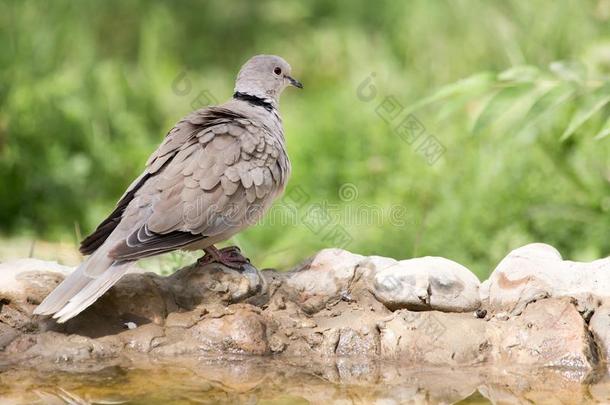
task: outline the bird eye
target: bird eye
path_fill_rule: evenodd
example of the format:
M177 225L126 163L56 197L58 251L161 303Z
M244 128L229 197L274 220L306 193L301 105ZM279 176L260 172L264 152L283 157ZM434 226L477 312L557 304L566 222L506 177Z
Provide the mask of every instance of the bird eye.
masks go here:
M278 67L277 66L274 70L274 72L276 75L280 75L282 72L282 70Z

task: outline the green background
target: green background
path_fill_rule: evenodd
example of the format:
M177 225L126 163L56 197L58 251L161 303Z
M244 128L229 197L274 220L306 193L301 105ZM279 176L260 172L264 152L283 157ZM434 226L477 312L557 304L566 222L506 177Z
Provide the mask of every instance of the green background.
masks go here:
M509 250L534 241L551 243L570 259L589 260L610 254L610 137L595 139L609 112L606 104L566 140L560 138L580 108L587 108L587 89L605 81L610 71L610 1L595 1L282 1L5 1L0 2L0 233L5 244L17 237L73 243L79 232L88 233L105 217L169 128L208 95L221 102L231 97L234 77L243 62L256 53L279 54L291 63L294 75L305 84L305 90L288 89L282 97L281 108L293 170L289 194L264 222L233 239L258 266L288 268L319 249L339 244L354 252L406 258L427 255L444 256L464 264L483 278ZM570 83L580 80L579 98L528 126L528 113L502 118L505 111L529 99L509 85L501 101L482 112L500 88L494 78L480 93L461 83L434 103L426 103L426 97L461 79L484 72L492 77L515 66L530 65L545 73L536 85L547 79L551 62L568 60L581 79L557 78ZM393 130L400 117L388 123L378 113L383 100L392 100L397 109L419 103L426 104L412 113L426 130L422 137L434 135L446 152L432 165L420 148L405 141ZM375 97L367 102L357 88L371 76Z

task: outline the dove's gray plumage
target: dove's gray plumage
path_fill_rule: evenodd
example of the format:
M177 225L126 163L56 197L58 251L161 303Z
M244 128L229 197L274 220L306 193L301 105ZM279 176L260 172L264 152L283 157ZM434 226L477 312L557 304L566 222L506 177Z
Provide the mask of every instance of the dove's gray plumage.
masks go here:
M300 83L290 77L290 66L282 59L276 56L259 55L248 61L241 69L236 82L234 98L223 105L201 109L190 114L177 123L148 161L144 173L133 182L117 204L115 209L81 245L81 253L91 255L35 309L36 314L52 314L61 322L68 320L89 306L121 278L135 260L179 249L202 249L229 238L257 220L283 191L290 172L281 119L277 110L280 93L290 84L301 87Z

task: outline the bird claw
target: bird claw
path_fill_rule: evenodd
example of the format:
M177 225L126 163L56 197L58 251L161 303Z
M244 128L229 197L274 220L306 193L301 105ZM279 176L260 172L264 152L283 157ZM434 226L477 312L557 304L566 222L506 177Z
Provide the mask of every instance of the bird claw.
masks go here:
M205 255L196 262L201 266L216 263L221 264L229 268L237 270L241 270L245 264L250 264L250 260L241 254L241 250L236 246L231 246L221 249L217 249L214 247L204 249Z

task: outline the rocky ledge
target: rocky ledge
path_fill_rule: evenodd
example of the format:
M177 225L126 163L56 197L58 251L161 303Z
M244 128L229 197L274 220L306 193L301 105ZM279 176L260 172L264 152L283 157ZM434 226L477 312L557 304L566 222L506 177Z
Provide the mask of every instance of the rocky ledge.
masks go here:
M588 375L605 368L610 352L610 257L585 264L563 260L555 248L542 244L531 244L515 250L505 257L483 284L465 266L441 257L426 257L400 261L378 256L366 257L338 249L323 250L289 272L261 271L249 266L240 272L216 265L186 267L167 277L149 273L130 273L89 309L65 324L57 324L51 319L34 317L31 312L71 269L51 263L30 259L0 264L0 358L5 365L25 365L61 369L68 365L123 360L138 357L169 359L184 355L210 356L263 355L314 362L351 358L398 361L403 364L455 366L494 365L565 368Z

